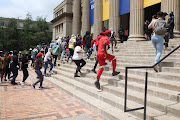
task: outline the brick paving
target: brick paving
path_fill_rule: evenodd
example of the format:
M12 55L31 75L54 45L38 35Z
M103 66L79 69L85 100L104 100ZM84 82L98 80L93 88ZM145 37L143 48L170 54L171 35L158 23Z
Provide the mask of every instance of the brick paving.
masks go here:
M66 93L59 89L55 86L47 81L44 81L43 86L46 88L42 90L35 89L35 90L31 88L30 84L36 81L36 74L32 70L30 67L29 72L29 76L26 82L26 85L23 86L19 85L14 86L7 82L1 84L0 89L1 89L0 94L1 103L0 105L1 111L0 116L1 120L55 120L59 119L66 120L64 119L71 120L75 120L75 118L78 120L104 120L103 118L92 111L85 105L76 100ZM22 71L19 71L19 74L16 80L16 82L20 82L22 79ZM38 89L39 85L39 84L35 85Z

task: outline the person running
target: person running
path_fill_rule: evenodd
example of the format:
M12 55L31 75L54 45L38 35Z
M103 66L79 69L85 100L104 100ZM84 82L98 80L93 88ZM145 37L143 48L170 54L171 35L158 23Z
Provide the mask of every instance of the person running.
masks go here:
M116 57L112 55L107 53L107 46L108 46L110 41L109 38L111 34L111 32L112 31L108 30L106 31L105 32L105 36L101 37L101 38L98 43L98 51L97 56L99 63L100 69L98 71L97 75L97 79L94 83L97 89L100 89L100 82L99 84L100 77L104 69L105 64L105 60L111 60L112 62L113 69L112 76L115 76L119 74L120 72L115 71L116 67Z
M74 54L72 58L75 63L77 66L76 71L74 75L74 77L81 77L79 76L78 76L78 72L82 72L80 71L81 69L86 63L83 59L82 56L83 58L83 53L84 53L86 52L82 50L81 46L82 42L80 41L79 40L76 44L75 51L74 49Z
M45 66L44 71L44 76L46 76L46 71L49 63L51 65L49 73L52 74L54 73L52 71L53 67L53 63L51 62L52 60L52 48L49 48L47 53L46 54L44 58L44 62Z
M150 29L152 29L153 27L154 33L153 31L153 36L151 38L153 44L156 50L156 54L155 63L159 63L158 62L160 59L163 49L163 43L166 31L166 21L164 19L164 14L163 12L159 12L157 13L158 19L156 19L152 20L148 27ZM154 69L155 72L158 72L157 66L155 66ZM159 29L160 28L162 29Z
M19 53L16 51L14 51L13 54L11 66L11 69L13 73L13 79L11 81L12 86L13 85L17 85L16 81L15 83L16 78L18 75L18 67L16 66L19 66L18 58L17 54Z
M23 81L20 82L21 85L24 85L27 78L28 78L29 74L27 69L28 67L29 62L27 56L29 54L25 53L24 52L22 59L22 64L21 68L23 72Z
M99 40L102 39L100 38L104 36L104 32L102 31L99 36L95 39L91 41L91 48L93 48L93 47L94 42L96 46L96 50L98 53L98 45L97 45ZM97 74L96 69L98 63L98 59L96 55L96 61L94 66L92 70L95 74Z
M4 81L7 81L8 80L9 82L10 74L7 73L9 73L9 53L5 53L5 56L3 62L3 73L5 76ZM8 79L6 79L7 75L8 75Z
M42 87L43 81L43 76L41 70L41 69L43 66L42 56L43 54L42 53L38 53L36 58L35 67L34 68L36 73L38 77L38 80L34 83L30 85L35 89L36 83L37 85L40 81L40 85L39 89L43 89L43 85Z
M70 37L72 38L69 40L69 50L70 54L67 60L68 63L70 57L73 56L74 52L74 50L76 42L76 38L74 34Z
M85 36L83 38L85 45L86 52L88 56L87 61L90 61L90 57L92 53L91 49L91 45L92 37L91 38L90 33L91 32L87 31Z
M115 32L114 33L112 28L110 28L111 32L110 40L112 53L113 53L114 47L113 49L114 45L114 41L115 43L115 48L118 48L116 47L117 43L117 42L115 38L116 37Z
M61 49L62 50L61 57L61 62L63 62L63 61L64 53L66 57L67 55L66 49L67 47L68 46L66 41L64 40L62 40Z

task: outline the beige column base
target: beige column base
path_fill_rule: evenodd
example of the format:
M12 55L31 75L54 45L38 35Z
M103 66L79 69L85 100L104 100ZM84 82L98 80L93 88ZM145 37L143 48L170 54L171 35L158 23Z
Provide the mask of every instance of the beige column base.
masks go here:
M128 41L147 41L143 35L130 35Z
M176 38L180 38L180 31L174 31L174 37Z

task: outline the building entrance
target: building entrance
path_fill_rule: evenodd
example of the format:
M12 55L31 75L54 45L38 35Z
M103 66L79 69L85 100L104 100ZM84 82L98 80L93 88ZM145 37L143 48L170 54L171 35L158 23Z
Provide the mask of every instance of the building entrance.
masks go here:
M128 14L121 15L120 18L120 27L122 24L123 28L124 29L129 28L130 18L130 13L126 13Z
M157 3L159 4L156 4L152 6L150 6L144 9L145 11L145 22L147 19L150 23L152 19L152 17L155 13L156 15L158 11L159 12L161 9L161 3Z

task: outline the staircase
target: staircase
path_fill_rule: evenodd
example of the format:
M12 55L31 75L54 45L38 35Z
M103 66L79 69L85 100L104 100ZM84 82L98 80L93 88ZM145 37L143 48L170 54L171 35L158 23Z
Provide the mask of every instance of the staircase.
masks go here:
M102 91L97 90L94 85L94 81L96 80L96 74L92 73L91 70L93 68L95 61L87 62L86 66L80 70L83 72L82 77L78 78L74 78L74 74L76 67L75 63L70 64L66 63L54 68L54 71L58 73L49 77L45 77L45 79L51 82L74 97L78 99L84 103L88 104L91 109L104 116L108 120L143 120L143 110L134 111L126 113L124 113L124 101L125 71L125 67L136 66L145 66L154 64L155 54L155 50L153 46L151 41L147 41L135 42L128 41L122 44L118 44L118 49L115 50L114 54L117 60L117 71L121 71L120 75L113 77L111 76L112 72L112 67L111 62L107 61L108 65L106 65L103 73L100 80ZM147 120L180 120L180 49L179 49L165 60L161 65L161 72L157 73L151 69L147 69L148 73L148 83L147 106ZM127 107L130 109L139 107L143 107L144 103L144 82L145 74L146 70L140 69L134 70L128 70L128 101ZM170 41L168 49L164 50L161 58L173 50L176 46L180 45L180 39L174 39ZM96 70L98 72L99 65Z

